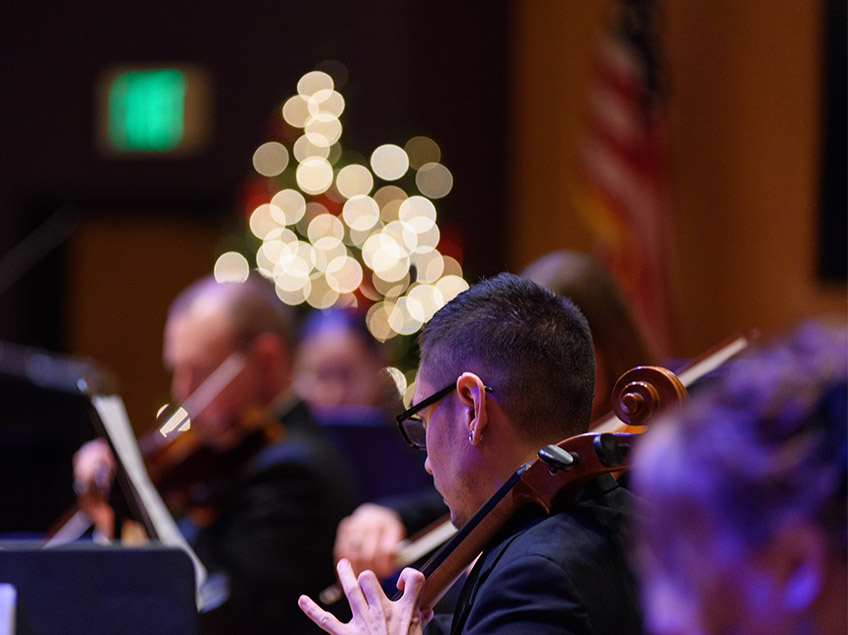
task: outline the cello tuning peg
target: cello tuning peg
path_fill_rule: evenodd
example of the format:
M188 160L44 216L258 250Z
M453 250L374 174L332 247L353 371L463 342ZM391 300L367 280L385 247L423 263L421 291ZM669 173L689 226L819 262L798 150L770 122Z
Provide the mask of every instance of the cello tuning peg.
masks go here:
M574 455L556 445L548 445L541 448L538 452L538 457L550 466L551 472L555 473L559 470L569 470L575 461Z

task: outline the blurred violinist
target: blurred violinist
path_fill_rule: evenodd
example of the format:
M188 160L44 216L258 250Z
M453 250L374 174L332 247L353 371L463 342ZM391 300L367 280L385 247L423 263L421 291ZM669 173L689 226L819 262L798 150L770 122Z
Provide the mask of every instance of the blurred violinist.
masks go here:
M201 616L201 633L295 633L315 631L297 610L297 596L305 586L320 590L333 575L332 546L336 523L356 504L350 473L343 458L328 443L302 403L291 394L292 368L292 319L287 308L278 300L270 283L257 275L242 283L218 283L211 277L199 280L180 294L170 306L164 333L163 362L171 377L172 398L190 411L191 429L174 440L190 439L193 444L174 465L162 464L170 448L145 450L145 438L140 443L152 478L168 503L184 506L185 515L181 528L210 575L202 594L221 600ZM111 457L104 441L85 445L76 456L75 471L81 506L95 519L104 517L104 504L89 493L102 488L103 470L110 468ZM111 527L102 524L101 531L108 534Z
M848 632L848 551L846 485L848 474L848 329L810 321L787 337L747 357L731 361L713 386L697 395L689 407L651 426L638 448L631 480L645 502L640 518L638 559L648 632L664 635L706 635L736 633L751 635L841 635Z

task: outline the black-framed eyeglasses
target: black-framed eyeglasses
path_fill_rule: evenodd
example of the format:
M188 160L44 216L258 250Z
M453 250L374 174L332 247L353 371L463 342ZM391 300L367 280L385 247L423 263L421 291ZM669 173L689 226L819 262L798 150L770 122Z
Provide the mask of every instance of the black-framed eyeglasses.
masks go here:
M455 381L434 393L395 417L401 434L406 441L411 447L422 450L426 449L426 429L423 420L417 416L418 412L438 401L456 389L456 379ZM488 386L484 386L485 391L492 392L492 388Z

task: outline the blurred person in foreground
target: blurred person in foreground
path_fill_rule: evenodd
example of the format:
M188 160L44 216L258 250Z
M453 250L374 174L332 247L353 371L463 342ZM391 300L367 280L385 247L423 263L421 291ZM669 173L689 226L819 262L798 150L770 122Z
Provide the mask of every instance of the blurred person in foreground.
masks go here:
M503 274L476 284L447 303L425 325L419 337L420 358L413 407L397 417L407 441L427 451L425 466L448 507L453 524L460 528L522 464L535 458L540 447L586 431L589 423L594 375L592 340L585 319L571 302L519 276ZM329 633L421 633L425 621L429 633L602 633L622 635L641 632L634 586L623 554L632 495L607 474L590 481L575 500L556 507L550 517L534 505L521 509L486 546L468 576L453 617L419 613L419 602L425 581L420 571L404 569L397 584L404 594L396 603L388 600L372 570L355 575L348 560L341 559L336 568L354 617L345 625L302 595L300 607Z
M592 335L595 370L591 421L599 420L610 411L612 389L619 376L636 366L658 364L658 358L642 326L628 305L621 290L610 273L592 257L581 252L561 250L545 254L526 267L520 275L552 290L556 295L569 298L586 318ZM447 511L439 496L425 493L383 501L371 501L363 504L339 526L334 549L336 559L346 558L352 562L354 571L373 570L381 578L388 578L397 568L397 558L406 538L435 521Z
M789 336L751 355L729 362L714 385L698 395L686 409L670 414L647 431L637 450L631 482L645 502L640 519L638 560L646 614L646 630L659 634L802 634L843 635L847 632L846 523L846 457L848 362L848 329L809 321Z
M290 633L315 632L296 607L297 594L306 586L319 591L333 574L332 545L336 523L357 503L345 462L326 441L304 405L289 391L292 378L292 317L289 309L276 297L272 283L253 273L245 283L218 283L211 276L193 283L176 298L169 309L164 334L163 363L171 375L171 397L179 404L186 403L216 370L227 367L236 369L199 412L192 412L190 433L198 439L196 450L183 460L201 466L218 466L188 489L192 501L180 526L210 575L201 595L214 598L211 609L201 615L201 633ZM113 460L105 441L99 440L82 447L75 460L75 474L79 491L87 491L100 466ZM81 495L82 509L94 508L91 517L102 517L103 504ZM153 474L159 468L148 459L148 469L161 491L163 481ZM172 503L176 497L162 491L164 499ZM112 531L108 524L98 528L107 535Z

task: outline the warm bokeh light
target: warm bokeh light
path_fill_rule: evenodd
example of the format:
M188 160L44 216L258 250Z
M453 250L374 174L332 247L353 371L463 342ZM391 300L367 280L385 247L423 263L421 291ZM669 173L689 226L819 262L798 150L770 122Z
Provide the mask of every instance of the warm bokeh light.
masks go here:
M462 278L456 275L448 275L443 277L435 283L435 287L441 294L444 302L447 303L457 295L469 288L469 284Z
M315 115L322 113L328 114L338 118L343 113L345 106L345 102L343 96L337 91L330 89L320 89L310 96L308 100L308 109L310 114Z
M412 196L404 201L401 205L398 213L400 222L418 234L423 234L434 228L436 221L436 209L432 202L428 199L422 196Z
M344 227L341 221L334 215L328 213L324 213L318 215L311 219L307 228L307 236L312 244L317 246L318 241L327 237L335 238L336 242L340 242L344 236Z
M443 256L435 249L429 249L411 254L411 264L415 267L416 273L416 282L430 283L435 282L443 275L445 265Z
M319 157L329 160L331 148L325 145L321 146L312 143L306 135L302 135L294 142L292 153L298 162L302 162L311 157Z
M216 261L213 270L214 276L217 282L243 282L247 280L250 270L250 266L246 258L240 253L233 251L229 251L220 255Z
M391 328L400 335L411 335L420 329L423 324L421 320L416 319L409 311L408 301L408 297L401 297L394 305L388 316L388 321Z
M385 144L376 148L371 155L370 162L372 169L376 175L385 180L390 181L399 179L409 170L409 159L405 151L397 145L391 144Z
M419 170L424 164L439 162L441 158L441 151L437 143L431 138L424 136L417 136L408 140L404 147L409 159L410 166L414 169Z
M368 195L371 191L374 185L374 180L372 175L368 168L362 165L354 164L350 164L340 169L336 177L336 186L340 194L346 198L351 198L358 195Z
M366 325L373 336L379 341L386 341L398 334L389 326L389 316L392 306L388 301L380 301L371 306L366 315Z
M271 199L272 208L270 213L274 214L276 208L282 216L278 217L274 215L275 219L283 225L293 225L302 219L306 211L307 205L305 198L301 193L293 189L284 189L277 192Z
M380 212L379 207L374 199L368 196L358 195L349 199L343 206L342 216L345 222L352 230L361 231L365 231L370 229L376 225L380 218Z
M319 239L313 243L315 256L315 268L325 273L331 262L338 258L345 257L348 251L342 241L333 236L326 236Z
M285 170L289 161L289 155L288 151L284 145L275 141L270 141L259 146L254 153L253 158L253 165L256 172L263 176L270 177L277 176Z
M453 178L451 173L446 167L439 163L430 162L421 167L417 172L415 178L416 185L422 194L432 199L439 199L444 197L449 194L453 186Z
M305 135L310 142L315 145L321 147L329 147L340 139L342 132L342 126L340 120L332 114L320 113L310 117L307 122L304 128Z
M297 183L301 190L309 194L320 194L326 192L332 183L333 179L333 171L332 167L328 161L319 157L311 157L300 164L296 171L296 177Z
M363 279L363 273L361 265L353 258L347 255L342 255L331 260L326 269L326 276L329 286L341 294L348 293L353 293L360 285Z
M330 75L322 71L314 70L303 75L297 83L297 90L298 94L307 99L322 90L332 90L334 87L334 81Z
M270 204L260 204L250 215L248 221L250 230L257 238L264 239L268 237L272 232L280 228L280 224L275 218L271 208L277 207Z
M372 282L375 290L387 299L393 299L399 297L405 293L411 281L409 273L397 281L388 281L379 276L376 272L372 274Z
M304 74L297 83L297 93L284 101L281 112L286 128L284 141L272 140L260 145L253 154L254 171L269 179L270 200L255 207L248 216L249 229L260 242L255 254L255 264L261 274L273 280L278 297L287 304L324 308L365 304L367 329L380 341L415 333L445 302L467 287L459 261L438 252L440 236L435 201L449 194L453 185L453 176L441 162L441 150L434 140L423 135L410 138L402 148L393 144L378 145L369 158L349 148L342 152L342 116L347 104L329 72L317 70ZM251 268L247 258L236 252L226 252L215 263L216 279L245 280ZM409 391L406 378L397 368L392 373L400 391ZM404 185L414 181L417 192L407 192ZM377 184L377 180L397 182Z
M444 299L438 288L429 284L420 284L411 289L407 295L407 307L410 314L413 318L423 323L427 322L433 315L436 311L444 305Z
M284 120L290 125L295 128L303 128L310 117L312 116L309 110L309 101L298 94L289 98L284 104L282 108L282 115Z

